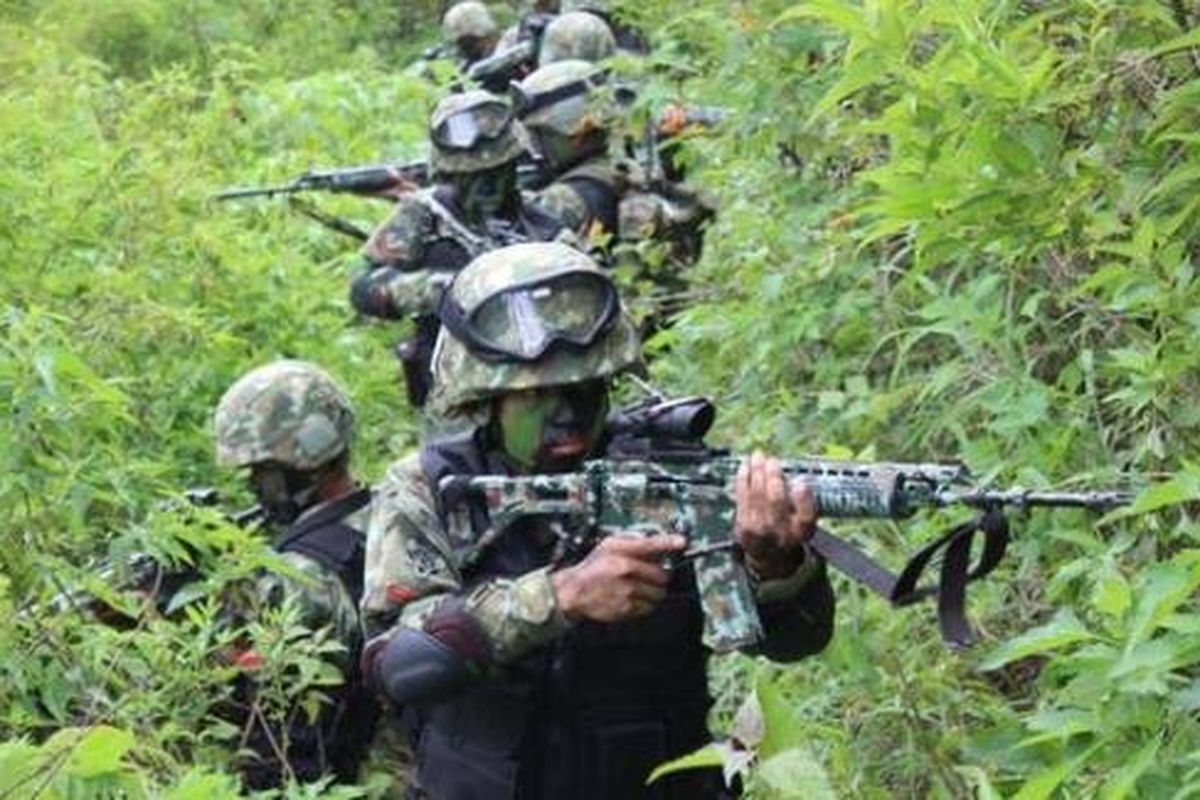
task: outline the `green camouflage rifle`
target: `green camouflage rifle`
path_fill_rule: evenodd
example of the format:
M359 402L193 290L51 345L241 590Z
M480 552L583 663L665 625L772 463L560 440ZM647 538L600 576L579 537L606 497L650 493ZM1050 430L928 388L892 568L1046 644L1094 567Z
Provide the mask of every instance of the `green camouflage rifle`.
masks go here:
M713 407L704 397L665 402L653 399L618 414L610 427L613 435L608 458L585 462L576 473L523 476L447 476L438 487L450 532L461 541L476 541L465 560L476 559L519 518L548 517L559 536L559 558L576 560L606 535L647 536L662 532L683 534L690 542L681 560L692 562L705 617L704 643L715 652L753 646L763 635L751 584L732 537L735 511L734 481L743 458L705 447L700 441L713 420ZM917 553L897 577L849 543L819 529L809 546L834 566L901 606L930 596L937 599L943 636L949 643L964 647L974 639L964 611L966 583L989 573L1001 559L1009 536L1004 510L1067 506L1100 512L1132 502L1126 491L1051 492L976 487L962 464L849 462L816 457L784 460L783 469L789 480L806 482L824 519L859 518L905 519L923 508L967 506L983 512L976 521L958 527ZM917 584L935 555L941 555L941 578L930 587ZM976 532L983 534L983 552L974 567L970 563L971 545ZM471 527L481 514L488 524L483 532Z

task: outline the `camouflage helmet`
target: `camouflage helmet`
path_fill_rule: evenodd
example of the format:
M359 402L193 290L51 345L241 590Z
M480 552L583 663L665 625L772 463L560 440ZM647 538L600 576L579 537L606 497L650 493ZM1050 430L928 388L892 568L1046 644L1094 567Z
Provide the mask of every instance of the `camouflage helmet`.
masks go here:
M432 144L431 165L435 172L443 174L467 173L487 170L515 160L525 149L513 119L512 106L508 99L482 90L471 90L447 96L437 105L431 117L429 129ZM478 132L473 141L463 142L464 146L450 146L439 133L447 128Z
M245 467L265 462L276 462L297 470L313 470L345 452L353 437L354 411L346 394L328 374L313 364L291 360L280 360L255 369L243 376L222 395L214 416L217 463L225 467Z
M487 7L481 2L470 0L453 5L445 14L442 21L442 27L444 38L452 43L468 37L472 38L483 39L497 35L499 29Z
M465 407L510 391L570 384L610 376L641 365L641 345L634 325L623 307L619 307L613 322L583 349L554 348L532 361L497 360L484 357L443 326L433 355L431 405L437 413L451 414ZM611 279L589 256L560 242L518 244L494 250L477 257L457 275L446 295L469 314L490 299L518 287L543 284L567 277L596 276L611 285Z
M523 124L527 130L547 129L566 136L573 136L586 130L607 129L614 120L612 103L605 103L608 93L597 91L607 81L603 68L594 63L577 59L569 59L555 62L539 68L514 87L518 109ZM560 95L558 99L552 99L555 94ZM551 102L540 101L543 97Z
M582 12L588 12L600 15L607 15L612 13L613 9L613 4L607 0L561 0L560 7L561 13Z
M597 16L584 12L572 12L557 17L546 27L539 52L539 67L558 61L573 59L596 62L612 56L616 50L615 38L609 26Z

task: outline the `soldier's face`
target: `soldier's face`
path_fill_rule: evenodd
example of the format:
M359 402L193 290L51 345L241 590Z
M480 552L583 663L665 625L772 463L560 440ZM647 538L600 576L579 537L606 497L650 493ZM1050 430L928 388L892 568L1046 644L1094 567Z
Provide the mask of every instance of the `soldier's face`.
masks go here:
M502 210L515 190L516 182L516 170L514 162L481 172L463 174L457 180L457 190L461 207L470 215L481 218L494 216Z
M559 167L575 159L579 149L577 141L572 138L546 128L530 128L529 132L538 156L548 163L552 167Z
M607 383L601 379L567 386L511 392L497 399L496 412L501 446L506 456L519 467L528 472L559 472L574 468L589 455L600 439L609 406Z
M252 465L248 475L248 481L252 491L261 505L268 522L284 525L290 524L310 501L315 489L310 475L296 472L278 464L263 463Z
M468 63L473 63L482 59L489 55L494 48L496 41L495 37L462 36L456 42L456 48L461 58Z

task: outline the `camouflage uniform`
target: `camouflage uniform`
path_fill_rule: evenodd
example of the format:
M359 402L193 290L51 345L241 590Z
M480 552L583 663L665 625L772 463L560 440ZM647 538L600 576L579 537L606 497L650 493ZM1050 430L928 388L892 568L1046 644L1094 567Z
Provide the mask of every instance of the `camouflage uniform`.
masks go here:
M486 676L443 700L416 706L418 797L440 800L472 798L636 798L650 796L682 800L721 797L719 775L698 770L665 780L648 795L643 782L649 767L700 746L707 740L706 655L700 643L701 613L688 568L678 571L665 601L647 617L610 625L568 622L557 608L551 573L554 536L543 522L507 531L484 549L479 540L464 541L443 522L433 487L446 475L503 474L510 470L482 427L455 439L429 442L420 454L395 463L382 484L369 528L363 612L368 634L380 634L368 648L367 669L377 680L380 661L371 658L407 630L420 630L481 666ZM486 408L496 396L523 389L569 385L612 376L640 365L640 344L629 317L623 312L585 350L557 348L532 362L502 362L483 358L444 328L435 354L433 403L442 409ZM811 562L790 579L766 583L758 599L767 637L761 652L788 660L822 649L829 636L833 599L822 564ZM495 251L475 260L454 282L450 297L469 312L512 287L553 285L558 278L603 272L584 255L556 244L526 244Z
M641 258L643 244L665 243L671 268L692 263L699 255L703 224L712 216L712 203L683 185L665 180L652 181L644 166L630 157L611 155L610 134L619 119L618 88L609 85L601 67L582 61L566 59L540 68L514 88L522 121L535 148L541 152L553 181L530 197L530 201L556 217L591 244L600 246L607 254L610 239L627 244L618 254L641 265L651 262ZM682 288L668 270L653 276L661 289L672 290Z
M274 546L283 562L298 574L267 573L259 578L255 587L261 604L277 607L290 600L297 604L302 624L313 630L327 628L345 651L329 655L346 682L329 693L334 701L312 722L295 722L288 728L288 767L300 780L311 781L332 773L344 780L352 781L368 747L378 708L359 683L358 658L362 648L362 630L358 610L362 581L363 536L370 514L370 492L364 489L321 502L313 492L300 488L291 497L299 513L276 538ZM221 399L214 417L217 462L224 467L260 469L268 465L307 476L330 468L344 469L354 426L354 412L344 392L326 373L308 363L284 360L251 371L232 386ZM246 788L261 789L280 786L285 772L272 743L282 737L263 729L261 720L251 723L247 745L258 757L241 768ZM247 678L237 685L234 701L249 705L255 694L254 680Z

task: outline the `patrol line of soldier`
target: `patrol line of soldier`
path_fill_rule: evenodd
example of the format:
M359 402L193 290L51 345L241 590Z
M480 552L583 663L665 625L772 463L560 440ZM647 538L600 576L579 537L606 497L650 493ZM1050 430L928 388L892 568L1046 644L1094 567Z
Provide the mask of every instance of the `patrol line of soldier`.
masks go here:
M397 347L411 405L422 407L428 390L429 361L437 328L437 304L451 277L474 257L494 247L525 241L568 241L608 263L615 243L659 241L669 244L674 260L682 264L698 256L702 225L711 214L711 207L679 182L669 179L670 165L662 166L657 141L637 144L647 163L624 153L615 133L621 118L617 94L600 62L615 53L618 40L610 30L607 4L598 0L565 0L562 14L546 22L550 14L543 5L503 37L482 2L459 2L445 14L444 30L468 69L495 49L511 48L525 36L537 44L535 69L509 88L508 79L521 73L504 73L504 95L476 88L451 94L437 105L429 123L431 186L401 193L390 217L371 234L363 250L365 268L352 282L350 301L360 314L383 319L412 319L416 333ZM532 155L536 158L536 191L521 192L517 167ZM689 118L677 110L668 119L667 131L678 132ZM633 31L624 35L636 45Z
M666 572L663 557L684 547L678 536L604 543L580 562L563 564L556 555L556 533L539 522L494 542L479 525L472 537L450 532L438 486L446 475L559 472L606 451L609 383L642 363L639 336L602 261L608 237L654 232L670 199L652 196L650 181L612 155L602 67L578 58L552 60L564 29L562 54L606 56L613 51L588 12L568 12L544 27L540 67L522 79L514 101L482 90L459 91L439 103L430 121L432 187L400 193L394 212L366 243L367 269L352 283L351 300L359 312L388 319L413 318L418 335L401 345L410 399L438 418L460 420L456 435L429 436L419 453L396 463L373 493L354 480L349 458L354 422L350 401L332 378L311 362L281 361L253 370L222 397L214 419L219 464L244 469L280 551L309 581L264 577L264 598L294 597L312 629L330 627L347 652L337 663L346 678L317 718L272 731L265 720L254 721L242 772L247 788L277 787L285 778L355 780L380 722L385 750L409 738L416 771L397 778L411 797L451 800L471 798L716 798L728 795L711 770L679 775L646 789L650 769L706 742L707 690L698 598L684 571ZM737 535L754 576L766 637L757 651L786 662L823 649L832 632L833 598L822 560L805 544L813 526L812 503L789 495L778 464L760 458L739 485ZM447 29L469 52L491 35L477 3L462 3L446 14ZM518 190L515 167L532 143L552 181L529 203Z

